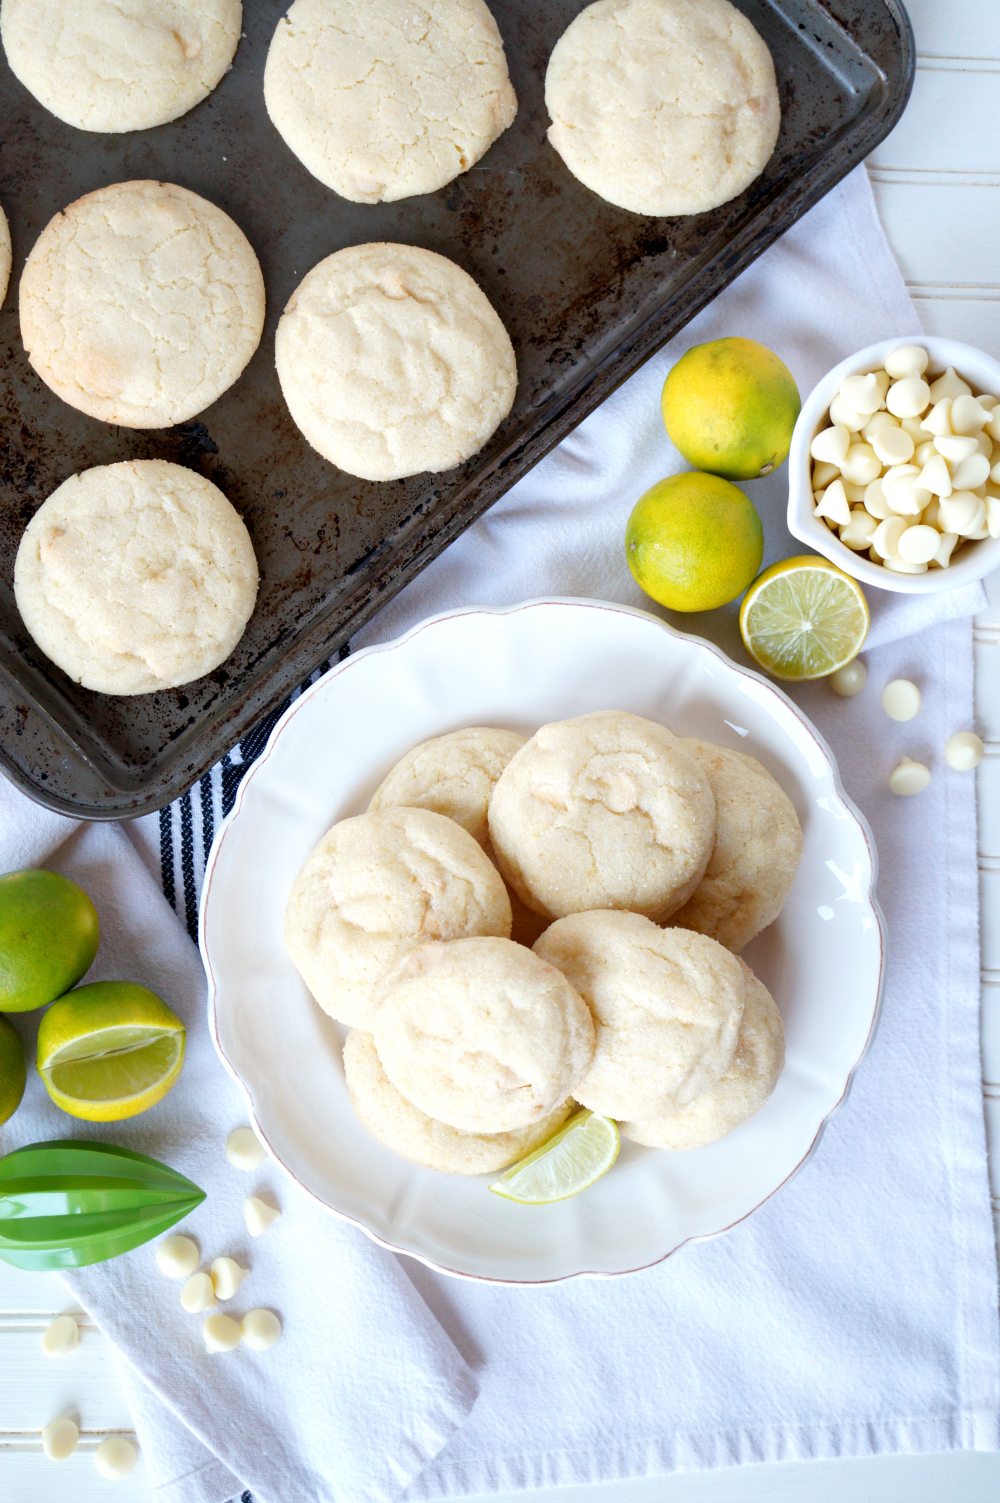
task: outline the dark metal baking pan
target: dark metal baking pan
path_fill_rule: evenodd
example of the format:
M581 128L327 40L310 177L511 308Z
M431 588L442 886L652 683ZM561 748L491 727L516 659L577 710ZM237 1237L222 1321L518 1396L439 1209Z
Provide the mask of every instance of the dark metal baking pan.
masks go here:
M438 193L393 204L361 206L342 201L312 178L284 146L263 109L262 76L267 45L287 0L244 0L244 34L232 69L211 97L177 123L123 136L94 136L63 125L33 101L0 59L0 197L11 226L15 264L0 329L0 765L22 789L53 809L85 818L122 818L153 810L179 794L718 292L879 143L900 116L911 87L915 53L908 18L897 0L736 0L772 49L784 114L778 146L764 174L735 200L710 213L675 219L644 218L609 206L577 182L545 140L544 73L552 46L581 7L580 0L492 0L519 101L517 121L477 166ZM261 347L239 382L196 420L172 430L140 432L103 425L66 406L39 381L25 358L19 336L15 291L25 256L51 215L77 197L107 183L139 177L176 182L218 203L241 225L258 252L265 279L269 309ZM262 575L258 604L242 642L220 670L182 689L134 698L105 697L74 685L42 655L25 632L12 598L13 563L22 528L55 487L76 470L132 457L164 457L197 469L221 486L249 526ZM513 411L483 451L456 471L384 484L363 482L338 471L310 449L288 417L273 368L273 331L286 300L305 271L339 247L371 240L412 242L452 257L480 283L510 332L518 357L519 387Z

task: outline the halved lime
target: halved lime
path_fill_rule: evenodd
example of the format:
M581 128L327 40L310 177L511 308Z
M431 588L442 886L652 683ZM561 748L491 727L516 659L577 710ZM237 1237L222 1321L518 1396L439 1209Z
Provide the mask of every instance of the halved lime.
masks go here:
M831 562L814 554L787 558L765 570L746 592L740 611L740 627L745 647L756 662L777 678L798 681L825 677L857 656L868 633L869 617L867 602L858 582Z
M498 1181L488 1187L494 1193L523 1204L546 1204L572 1197L586 1189L609 1170L617 1158L620 1146L619 1129L611 1119L589 1111L580 1111L573 1116L551 1139L505 1172Z
M182 1022L153 991L129 982L102 982L78 988L53 1003L42 1019L38 1036L37 1068L54 1103L70 1114L88 1121L110 1121L128 1118L151 1107L164 1096L179 1076L185 1052L185 1030Z

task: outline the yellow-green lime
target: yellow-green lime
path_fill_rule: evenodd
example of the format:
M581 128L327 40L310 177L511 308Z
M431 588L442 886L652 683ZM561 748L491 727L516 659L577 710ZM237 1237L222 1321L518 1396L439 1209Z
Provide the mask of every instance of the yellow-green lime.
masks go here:
M547 1142L505 1172L489 1189L500 1196L525 1204L547 1204L574 1196L587 1188L610 1169L618 1155L620 1144L618 1128L609 1118L587 1111L577 1113Z
M87 894L67 878L45 870L25 870L0 875L0 1012L24 1011L46 1005L75 985L89 969L97 952L99 936L98 914Z
M763 530L759 515L744 493L724 479L702 472L687 472L658 482L645 492L632 510L626 529L626 555L630 570L642 589L659 603L678 612L710 611L731 601L752 583L763 557Z
M804 555L783 560L764 571L747 592L740 611L740 627L745 647L757 663L774 676L788 680L805 680L827 676L853 659L862 647L870 624L866 598L855 580L822 556Z
M7 1019L0 1015L0 1124L6 1122L14 1113L22 1099L26 1082L26 1069L23 1045L19 1035Z
M661 402L664 422L671 441L689 463L700 469L733 480L748 480L769 474L786 459L801 404L796 384L788 368L771 350L755 341L740 337L727 337L693 347L673 366L664 383Z
M37 1068L54 1103L70 1114L88 1121L119 1121L144 1111L161 1099L176 1081L184 1060L185 1030L182 1022L155 993L140 985L124 981L97 982L78 988L56 1001L43 1016L38 1033Z

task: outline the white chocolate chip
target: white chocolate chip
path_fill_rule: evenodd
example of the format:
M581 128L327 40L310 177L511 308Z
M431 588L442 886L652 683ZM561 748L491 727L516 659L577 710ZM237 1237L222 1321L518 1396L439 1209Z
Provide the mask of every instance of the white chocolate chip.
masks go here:
M857 413L869 416L886 405L876 376L872 374L848 376L841 384L839 394L843 402Z
M923 416L921 420L923 429L935 437L950 435L952 431L950 421L950 415L952 402L952 398L944 398L935 404L931 411Z
M909 575L918 575L928 572L928 565L924 563L911 563L898 557L883 559L883 567L895 573Z
M840 471L837 465L823 461L818 461L813 463L812 472L812 481L814 490L822 490L834 480L840 477Z
M958 771L968 771L978 766L984 756L984 744L976 734L968 731L955 733L948 741L945 748L945 757L950 767Z
M862 504L866 488L866 485L860 485L844 480L843 482L845 494L849 502L852 506Z
M266 1154L263 1146L252 1129L246 1127L235 1130L227 1139L225 1148L227 1160L236 1168L249 1171L258 1168L265 1158Z
M223 1302L232 1297L249 1274L249 1270L241 1268L239 1264L229 1257L219 1257L214 1260L211 1266L211 1282L216 1297Z
M885 369L889 376L895 380L923 376L929 362L928 352L923 348L916 345L899 346L885 358Z
M205 1310L214 1308L218 1302L211 1277L205 1271L193 1275L184 1286L180 1295L180 1302L183 1308L190 1313L199 1313Z
M76 1449L79 1436L79 1430L75 1422L67 1418L61 1418L53 1421L42 1430L42 1446L45 1457L56 1462L68 1459Z
M958 376L953 368L949 367L945 374L935 380L930 387L930 400L935 403L944 398L955 398L962 395L971 395L971 388L963 379Z
M878 524L875 519L863 507L851 510L849 523L841 528L840 539L846 546L856 551L865 551L871 544L872 538Z
M815 515L819 517L828 518L840 525L847 525L850 521L850 508L842 480L836 480L826 489L816 507Z
M994 451L1000 447L992 442L987 433L983 430L977 436L978 451L991 460L992 464L994 457Z
M982 430L989 419L989 414L974 397L963 395L953 399L950 420L953 433L957 435L976 435Z
M245 1315L241 1324L242 1338L246 1345L255 1350L266 1350L274 1346L281 1335L282 1328L280 1320L272 1311L265 1309L255 1309Z
M242 1336L240 1325L231 1317L222 1313L209 1316L205 1321L202 1329L204 1343L207 1351L211 1353L227 1352L236 1348L240 1343Z
M897 795L908 796L918 793L927 787L931 779L930 771L926 766L912 760L908 757L903 757L901 761L891 773L889 779L890 790Z
M950 565L952 553L959 542L959 537L956 533L943 532L940 537L940 542L938 550L930 564L944 568Z
M924 424L924 419L919 418L906 418L901 420L901 426L914 440L915 444L919 444L934 437Z
M887 428L879 431L872 437L871 446L878 458L884 465L893 466L906 463L913 458L915 447L912 437L901 428Z
M61 1315L51 1322L43 1335L42 1342L42 1350L48 1357L59 1357L67 1355L79 1347L79 1329L73 1317L68 1315Z
M916 519L931 501L931 492L917 484L919 477L905 476L888 486L883 479L883 490L888 504L892 512L898 515Z
M244 1215L248 1231L253 1236L259 1236L271 1226L281 1215L280 1211L255 1196L245 1198L244 1207Z
M898 542L907 526L905 519L899 516L894 516L878 524L872 538L872 544L883 561L889 558L898 558Z
M932 438L922 442L916 446L913 457L913 462L922 467L927 464L930 459L936 456L938 452L935 447Z
M175 1235L166 1239L156 1250L156 1261L161 1272L172 1278L188 1277L196 1270L199 1260L199 1249L193 1240L183 1235Z
M885 712L891 719L901 722L909 721L918 713L921 703L921 695L917 686L909 680L897 679L886 684L882 696L882 705Z
M993 411L1000 403L1000 399L995 396L988 394L980 394L977 399L982 407L989 412Z
M985 427L985 431L991 438L995 442L1000 442L1000 406L992 410L991 416Z
M995 538L1000 536L1000 498L988 495L984 502L986 509L987 530L990 537Z
M916 483L922 488L939 497L949 497L954 487L947 462L941 453L936 453L924 464Z
M872 446L865 443L855 443L849 449L841 465L842 476L846 481L864 486L880 476L882 466Z
M944 532L954 532L962 536L967 536L976 531L980 530L985 521L986 512L984 500L967 490L954 490L949 497L939 499L939 524Z
M931 399L930 389L925 381L920 377L906 377L890 385L886 398L888 411L901 418L922 416Z
M942 435L935 438L934 447L950 464L957 464L978 452L978 444L975 438L966 436Z
M920 519L921 523L935 528L940 531L939 522L939 504L937 498L932 496L932 500L924 510Z
M857 433L868 422L869 414L860 414L846 404L838 394L831 403L829 411L831 420L835 425L844 427L853 433Z
M965 458L952 469L952 482L955 490L975 490L990 478L990 460L977 451Z
M95 1466L99 1474L107 1480L120 1480L129 1475L134 1468L137 1457L136 1449L129 1440L121 1436L108 1436L99 1445L94 1455Z
M831 673L828 681L834 692L843 697L851 697L864 688L867 678L867 671L863 662L859 659L854 659Z
M900 420L885 410L881 410L874 413L861 431L863 438L870 443L874 434L887 428L900 429L901 425Z
M935 557L940 543L940 535L934 527L920 523L907 529L901 537L898 546L899 557L902 561L914 564L927 564Z
M864 495L864 506L871 516L879 520L884 520L893 515L885 497L881 479L872 482L866 487Z

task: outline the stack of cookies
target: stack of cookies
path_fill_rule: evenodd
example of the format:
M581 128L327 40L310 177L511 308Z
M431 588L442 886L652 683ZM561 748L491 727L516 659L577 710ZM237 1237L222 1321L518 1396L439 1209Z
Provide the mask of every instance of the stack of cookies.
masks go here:
M737 952L778 915L790 889L803 844L792 801L754 758L672 733L660 724L611 709L544 726L529 740L507 730L472 727L420 744L391 769L365 814L335 824L309 857L291 891L286 912L286 944L319 1006L350 1028L343 1055L348 1088L359 1119L382 1143L412 1161L445 1172L473 1174L501 1169L546 1141L578 1104L619 1122L622 1135L654 1148L687 1149L717 1140L746 1120L770 1096L784 1062L783 1029L774 1001Z

